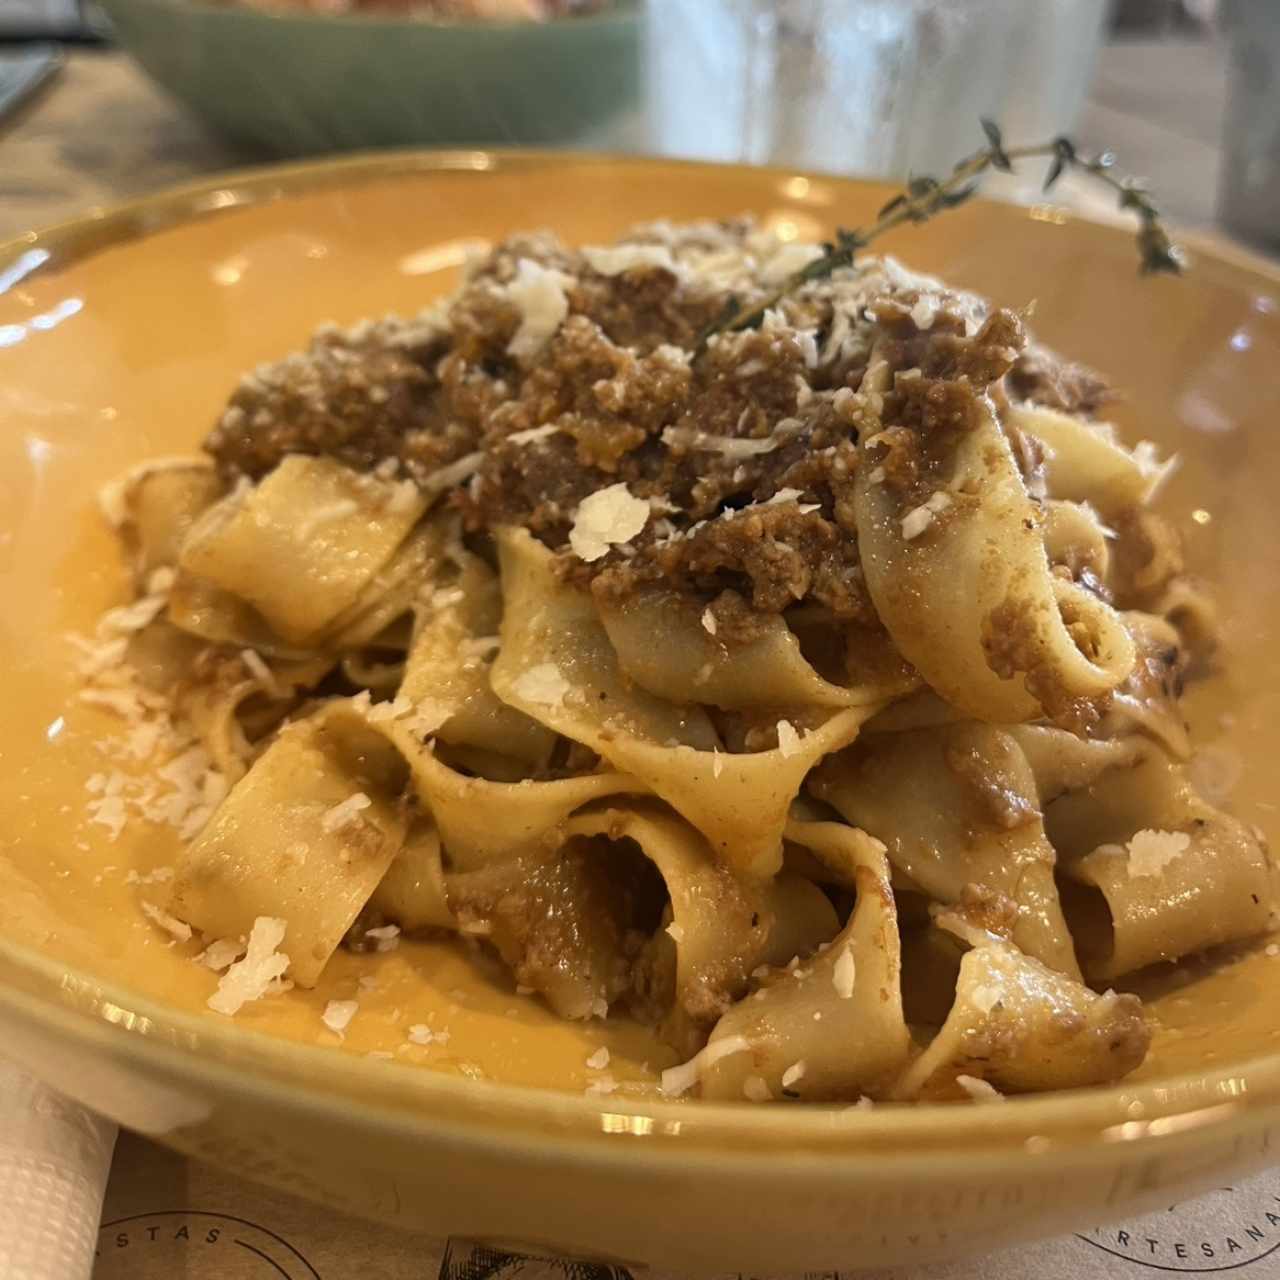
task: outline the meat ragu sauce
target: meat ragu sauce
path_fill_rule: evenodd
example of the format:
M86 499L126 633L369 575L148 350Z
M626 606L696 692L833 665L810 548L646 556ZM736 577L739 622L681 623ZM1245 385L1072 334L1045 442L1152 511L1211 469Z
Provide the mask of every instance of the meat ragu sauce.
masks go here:
M895 371L920 369L921 378L884 417L900 412L933 431L964 430L976 395L991 391L998 407L1009 397L1090 415L1107 397L1100 378L1029 342L1019 316L952 290L938 308L938 285L881 258L799 289L768 314L760 329L715 336L696 358L698 338L730 301L759 298L817 252L812 246L781 245L743 220L729 223L642 227L614 248L571 250L549 234L512 237L475 264L460 292L417 317L320 330L307 350L246 376L205 443L227 480L262 477L288 453L327 454L354 468L409 475L428 490L457 477L449 498L473 531L500 524L522 524L557 552L561 571L602 598L624 598L642 585L659 584L710 601L722 642L750 632L752 616L811 602L843 621L878 627L860 568L852 500L861 409L856 391L877 342ZM587 563L566 547L574 512L587 496L618 483L649 503L653 516L633 539ZM915 462L886 441L888 482L910 490ZM1015 448L1028 474L1039 464L1033 450Z

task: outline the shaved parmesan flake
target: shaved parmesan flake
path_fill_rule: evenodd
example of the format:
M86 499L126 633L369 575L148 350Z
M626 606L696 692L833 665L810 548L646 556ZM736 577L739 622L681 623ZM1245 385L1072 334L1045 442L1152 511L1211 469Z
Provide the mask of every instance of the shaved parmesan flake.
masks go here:
M436 1031L426 1024L413 1024L408 1029L408 1039L410 1043L426 1046L434 1043L445 1044L450 1040L450 1033L444 1030Z
M307 513L303 519L298 523L297 532L299 538L308 539L320 528L327 524L345 519L358 513L360 508L354 499L344 498L318 507Z
M399 695L392 700L381 702L370 706L366 713L366 719L371 723L384 723L394 721L408 716L414 709L414 703L407 696Z
M925 505L911 509L901 520L902 537L906 540L911 540L923 534L933 522L933 513Z
M127 821L127 816L124 799L118 795L108 795L99 800L91 802L89 806L90 821L107 828L109 840L115 842Z
M670 447L680 447L718 453L727 458L747 458L771 452L777 449L783 441L775 436L769 436L761 439L721 436L690 428L673 426L663 429L661 440Z
M780 505L791 502L797 502L800 514L807 514L821 509L821 503L799 503L798 499L804 496L800 489L785 487L779 490L762 505Z
M354 1000L331 1000L327 1004L322 1015L322 1019L327 1028L340 1036L344 1036L345 1032L358 1010L358 1002Z
M1146 829L1137 832L1127 843L1128 859L1128 875L1135 878L1159 876L1168 864L1173 861L1190 847L1191 837L1186 832L1174 832Z
M243 649L240 654L241 659L249 673L257 682L265 692L272 696L278 697L282 695L282 691L271 669L258 653L251 649Z
M506 442L520 445L532 443L545 439L560 432L562 428L553 424L548 424L515 432L506 437Z
M586 1065L589 1069L596 1070L601 1070L608 1066L610 1059L610 1051L605 1047L601 1047L586 1059Z
M232 965L222 977L215 992L207 1001L208 1007L227 1016L233 1016L246 1003L257 999L270 991L279 989L278 980L282 978L289 965L289 957L277 951L286 933L287 926L284 920L268 917L258 917L253 923L244 957Z
M952 501L950 495L938 490L925 503L909 511L901 520L902 535L905 540L911 540L925 532L932 524L936 515L950 506Z
M167 595L163 593L144 596L130 604L116 607L103 614L98 623L100 632L131 633L141 630L157 617L167 603Z
M574 284L573 277L523 257L517 262L515 279L506 287L506 296L521 312L521 321L507 348L508 353L518 359L529 359L536 355L557 330L568 314L568 300L565 290Z
M984 1079L963 1074L956 1076L956 1084L975 1101L982 1102L1002 1102L1006 1099L997 1089Z
M750 1101L759 1103L771 1100L772 1094L767 1083L762 1077L753 1075L746 1078L743 1085L744 1096Z
M142 900L139 904L144 915L161 929L180 941L189 941L192 935L192 928L148 901Z
M751 1044L744 1036L729 1036L711 1042L687 1062L664 1070L661 1076L661 1091L668 1096L680 1096L697 1084L702 1072L724 1058L737 1053L750 1050Z
M912 308L910 312L911 319L919 330L929 330L932 326L940 308L940 299L934 296L922 295Z
M236 939L219 939L213 941L195 958L196 962L216 972L227 968L244 954L246 948L244 943Z
M658 267L678 274L678 269L669 249L665 246L645 244L623 244L615 247L600 247L590 246L582 248L582 255L591 269L601 275L612 277L637 267Z
M483 452L478 451L468 454L445 466L441 467L426 477L418 488L418 494L429 502L438 495L462 483L478 471L484 460Z
M784 1089L788 1089L803 1078L807 1069L807 1064L801 1060L794 1063L785 1070L781 1078L781 1084Z
M553 663L542 663L522 672L513 685L513 692L521 699L539 706L552 708L562 706L567 696L572 690L572 686Z
M856 963L851 948L846 947L836 960L833 971L833 984L840 998L848 999L853 996L856 978Z
M360 812L370 807L373 802L364 792L357 792L325 811L321 818L321 825L324 832L333 833L356 821Z
M788 720L782 719L777 724L778 750L783 757L787 758L799 751L802 736Z
M711 607L707 605L701 617L701 624L708 634L714 637L717 632L717 622L713 611Z
M570 547L585 562L593 562L604 556L612 545L627 543L643 530L650 514L648 502L631 495L625 483L620 482L591 494L579 504L569 536Z

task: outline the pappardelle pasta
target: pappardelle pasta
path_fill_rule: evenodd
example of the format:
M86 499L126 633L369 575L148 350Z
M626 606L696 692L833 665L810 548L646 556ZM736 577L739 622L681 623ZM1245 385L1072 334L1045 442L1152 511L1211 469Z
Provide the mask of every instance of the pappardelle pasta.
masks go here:
M519 992L569 1019L630 1017L654 1027L683 1063L662 1073L663 1091L720 1100L943 1101L1110 1083L1141 1064L1150 1038L1139 999L1110 985L1132 971L1263 933L1271 921L1273 868L1261 836L1199 796L1183 769L1191 751L1178 703L1184 680L1210 668L1215 624L1209 596L1185 570L1177 533L1148 507L1169 467L1100 420L1106 384L1029 340L1021 317L879 257L794 290L753 329L699 338L730 300L760 296L820 252L739 222L642 226L614 245L569 249L547 234L513 237L473 263L459 292L416 317L321 329L306 350L246 376L197 455L139 465L102 496L131 560L137 598L107 615L85 659L87 699L125 718L134 755L166 783L104 786L96 819L116 830L131 817L177 825L185 844L172 880L141 895L156 926L202 941L215 1011L314 984L339 946L376 954L392 939L447 935L500 957Z

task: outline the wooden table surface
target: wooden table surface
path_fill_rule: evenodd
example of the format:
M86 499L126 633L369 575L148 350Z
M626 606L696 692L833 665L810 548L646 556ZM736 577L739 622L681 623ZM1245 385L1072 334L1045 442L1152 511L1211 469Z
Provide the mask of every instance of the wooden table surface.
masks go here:
M263 159L218 138L153 84L121 53L73 49L61 73L20 110L0 124L0 239L189 178ZM1103 49L1089 101L1077 132L1085 144L1115 149L1125 170L1148 178L1170 220L1201 228L1213 227L1221 152L1219 144L1226 82L1226 51L1219 41L1119 42Z

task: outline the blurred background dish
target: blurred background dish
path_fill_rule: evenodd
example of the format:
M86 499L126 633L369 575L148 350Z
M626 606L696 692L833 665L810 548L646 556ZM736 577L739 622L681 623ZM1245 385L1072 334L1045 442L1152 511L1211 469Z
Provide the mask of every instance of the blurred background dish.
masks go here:
M118 39L157 82L229 138L281 155L418 143L447 145L481 143L550 144L576 141L637 101L640 85L640 14L637 0L615 0L593 12L571 13L537 22L530 4L524 20L427 21L408 12L410 5L390 3L335 12L335 6L281 0L280 5L209 3L204 0L104 0ZM511 0L488 10L515 12Z

